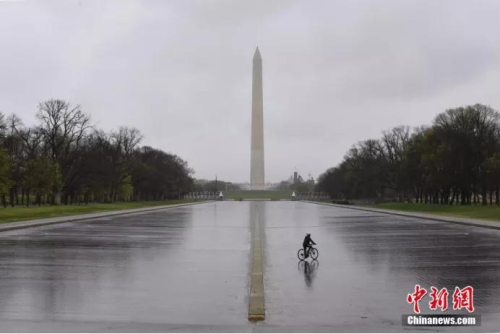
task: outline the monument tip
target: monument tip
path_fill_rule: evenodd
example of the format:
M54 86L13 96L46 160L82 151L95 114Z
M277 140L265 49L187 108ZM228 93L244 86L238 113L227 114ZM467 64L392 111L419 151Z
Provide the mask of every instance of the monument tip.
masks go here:
M258 47L257 46L254 56L254 60L257 59L262 59L261 56L260 52Z

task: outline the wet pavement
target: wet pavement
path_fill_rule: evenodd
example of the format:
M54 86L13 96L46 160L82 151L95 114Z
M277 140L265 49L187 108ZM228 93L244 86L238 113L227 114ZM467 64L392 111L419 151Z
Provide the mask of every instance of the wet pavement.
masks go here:
M452 305L452 296L455 286L464 287L469 284L474 287L474 298L475 314L482 316L482 327L438 327L443 331L500 331L500 231L433 221L366 212L356 210L295 202L268 203L264 209L266 220L265 288L266 294L266 324L270 326L284 326L291 331L300 328L305 331L366 331L398 332L410 330L401 326L401 314L413 314L412 306L406 303L406 294L414 292L416 283L430 291L432 285L449 290L450 310ZM319 256L317 262L299 263L296 253L301 246L301 241L308 231L317 245ZM422 314L439 313L428 309L429 296L425 296L420 304Z
M401 314L412 314L411 306L406 303L406 296L418 284L429 289L431 285L449 288L450 297L455 286L473 285L475 313L482 316L482 326L473 328L441 327L436 329L447 331L499 331L500 324L500 231L298 202L216 202L138 214L106 218L0 233L0 331L25 332L77 332L238 331L311 331L315 332L364 331L407 331L401 325ZM263 228L264 273L266 321L256 324L247 322L252 225L257 216ZM318 262L299 262L296 255L306 232L310 232L319 250ZM427 308L427 295L421 304L422 313L432 313Z
M27 229L0 234L0 331L144 331L203 331L212 327L214 331L222 326L227 330L240 330L241 326L247 327L248 281L249 253L250 249L249 205L232 205L228 203L207 203L168 210Z

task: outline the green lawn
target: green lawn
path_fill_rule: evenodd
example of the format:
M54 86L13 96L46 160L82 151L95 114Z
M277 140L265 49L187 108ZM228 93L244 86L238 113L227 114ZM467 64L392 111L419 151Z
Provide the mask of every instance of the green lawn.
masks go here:
M482 219L496 221L500 221L500 207L494 206L482 206L478 205L464 206L453 206L445 205L427 204L405 203L383 203L371 206L371 207L383 209L390 209L394 210L416 212L458 217L465 218Z
M76 215L97 212L119 210L168 205L194 202L194 200L170 200L168 201L131 202L124 202L105 204L99 204L93 203L86 205L71 205L49 206L32 206L28 207L22 206L0 208L0 223L4 223L18 221L56 217Z
M236 190L230 191L223 192L224 196L229 199L233 199L237 200L242 199L249 199L264 198L274 200L287 199L291 197L293 191L283 190L250 190L246 191L242 190Z

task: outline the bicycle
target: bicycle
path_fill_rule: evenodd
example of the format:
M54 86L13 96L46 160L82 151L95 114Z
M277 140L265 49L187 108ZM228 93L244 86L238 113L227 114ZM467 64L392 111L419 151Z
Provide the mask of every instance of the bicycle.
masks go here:
M314 260L316 260L317 259L319 255L319 251L315 248L311 246L310 245L308 253L310 257ZM306 257L305 254L305 252L303 248L302 248L298 250L297 255L300 261L304 261Z

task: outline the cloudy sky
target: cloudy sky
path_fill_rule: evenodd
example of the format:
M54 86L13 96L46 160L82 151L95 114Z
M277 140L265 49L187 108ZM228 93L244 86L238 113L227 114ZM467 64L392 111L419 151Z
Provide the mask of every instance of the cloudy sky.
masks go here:
M382 131L401 124L416 126L430 123L435 115L448 108L481 102L500 110L500 1L333 1L294 1L290 0L240 1L233 0L215 1L125 1L48 0L0 1L0 112L18 114L27 125L34 125L38 101L50 98L61 98L82 106L98 127L111 131L121 125L138 128L144 135L143 143L179 155L194 169L196 178L217 178L237 182L249 182L252 57L257 45L261 51L263 60L266 181L276 182L288 178L295 168L306 177L310 172L315 178L326 169L339 163L351 145L361 140L379 137Z

